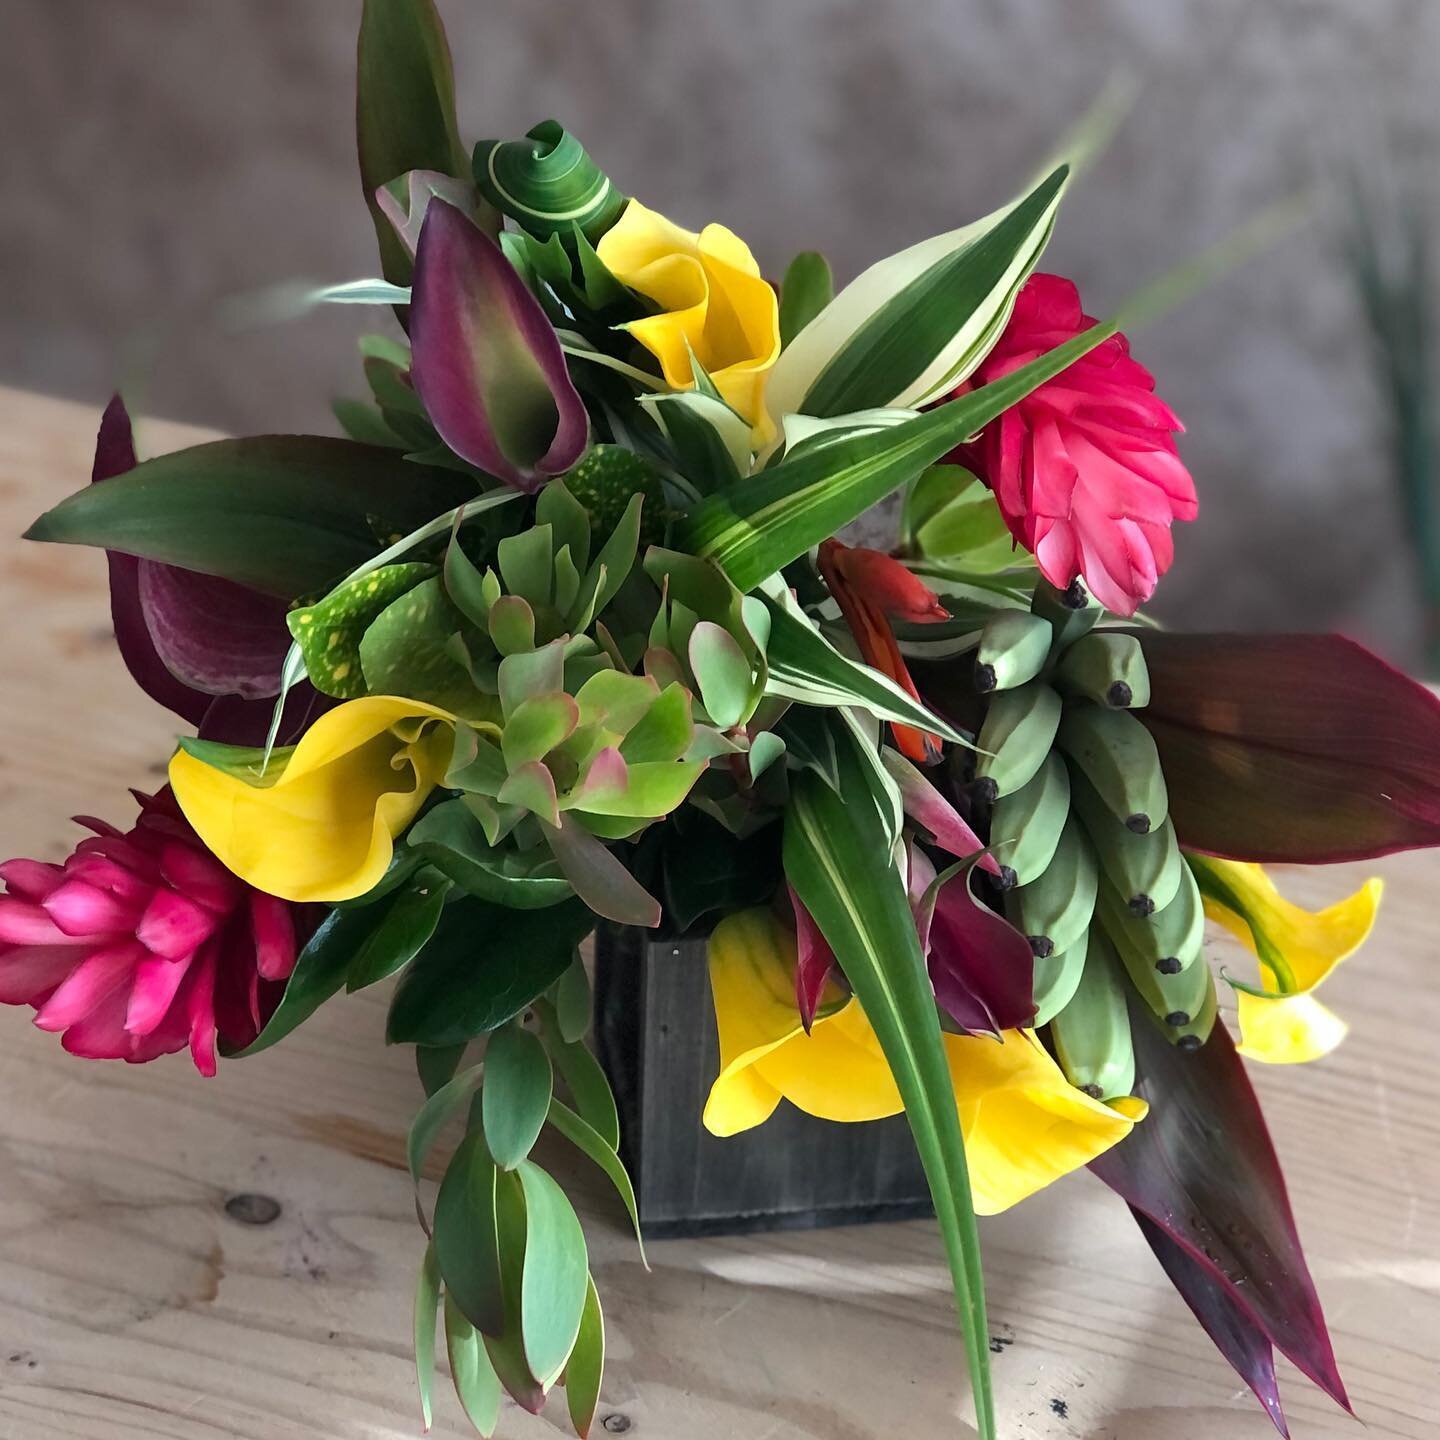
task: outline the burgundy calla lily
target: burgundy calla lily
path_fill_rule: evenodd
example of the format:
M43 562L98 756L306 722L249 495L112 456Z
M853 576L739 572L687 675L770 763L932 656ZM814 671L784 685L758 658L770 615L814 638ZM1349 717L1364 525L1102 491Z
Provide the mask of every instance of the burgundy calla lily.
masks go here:
M795 923L797 947L796 982L797 1003L803 1027L808 1034L811 1030L825 986L835 968L836 960L833 952L813 917L787 882L787 889Z
M1033 956L1029 942L1000 915L982 903L971 889L973 867L968 867L937 886L934 866L917 846L911 845L909 887L919 938L937 1003L965 1033L999 1035L1003 1030L1031 1026L1036 1012L1033 997Z
M1347 1410L1351 1408L1336 1363L1319 1301L1304 1258L1279 1163L1256 1098L1227 1029L1219 1022L1201 1050L1189 1054L1170 1044L1149 1016L1136 1014L1133 1025L1137 1065L1136 1093L1149 1102L1149 1114L1124 1140L1090 1164L1092 1170L1188 1257L1189 1264L1166 1264L1167 1272L1228 1359L1244 1358L1243 1375L1274 1416L1279 1410L1252 1328Z
M234 582L108 550L112 620L118 647L133 678L145 693L210 738L241 744L261 743L267 732L289 642L284 602ZM92 483L100 483L136 467L132 423L120 395L113 396L102 415L92 470ZM319 697L305 681L286 709L290 725L303 724Z
M579 461L588 442L588 416L568 372L558 336L539 303L497 245L460 211L435 195L428 204L417 248L411 303L412 381L438 434L456 455L516 488L532 492Z
M1372 858L1397 851L1440 844L1440 699L1363 647L1338 635L1193 635L1147 631L1139 633L1151 678L1150 705L1134 712L1155 737L1166 779L1171 817L1183 847L1228 858L1264 862L1324 863Z

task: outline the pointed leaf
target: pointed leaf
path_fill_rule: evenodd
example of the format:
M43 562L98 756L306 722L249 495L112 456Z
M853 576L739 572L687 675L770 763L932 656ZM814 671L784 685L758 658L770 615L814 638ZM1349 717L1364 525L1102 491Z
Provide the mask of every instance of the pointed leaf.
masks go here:
M595 914L618 923L656 928L662 920L661 907L602 841L575 822L573 815L566 815L557 826L542 821L542 828L558 863L578 896Z
M765 657L769 670L765 693L795 700L807 706L862 706L878 719L917 725L954 742L964 742L961 734L879 671L846 658L805 618L769 595L764 595L772 626Z
M388 977L408 964L434 934L451 888L449 881L427 869L411 887L401 891L357 952L347 972L346 987L351 993Z
M581 1440L587 1440L599 1402L605 1355L605 1337L603 1317L598 1295L592 1276L587 1283L587 1291L580 1329L564 1373L567 1407L572 1425Z
M567 1197L553 1178L531 1161L522 1161L517 1170L524 1192L527 1234L522 1281L521 1317L524 1351L531 1372L545 1385L559 1376L578 1335L585 1304L588 1278L588 1254L581 1225Z
M432 1394L434 1373L436 1321L440 1303L440 1273L434 1255L434 1246L432 1241L427 1246L417 1278L414 1302L414 1352L417 1384L421 1406L423 1428L428 1432L432 1422Z
M1178 1292L1226 1360L1255 1393L1282 1437L1290 1438L1280 1399L1275 1372L1273 1348L1262 1330L1232 1301L1224 1288L1215 1285L1209 1272L1184 1248L1145 1215L1132 1207L1131 1212L1143 1235Z
M838 793L808 769L794 777L785 823L784 858L786 877L830 944L875 1031L899 1089L928 1180L948 1258L974 1394L980 1437L993 1440L995 1429L979 1246L961 1131L938 1019L905 888L891 858L893 841L884 821L891 800L873 789L884 775L857 753L858 739L848 726L836 736L840 767Z
M468 899L447 905L434 937L404 974L392 998L387 1025L388 1042L433 1045L455 1044L493 1030L517 1015L554 984L569 963L576 947L593 926L593 918L582 904L573 899L543 910L518 910Z
M374 221L386 279L398 284L408 284L411 272L410 258L376 200L377 189L413 170L432 170L458 176L468 172L456 125L453 68L444 30L433 0L366 0L361 19L357 71L357 144L362 187Z
M1132 1014L1137 1067L1136 1094L1150 1103L1149 1115L1124 1140L1090 1165L1097 1175L1187 1252L1218 1290L1300 1369L1345 1408L1349 1408L1318 1299L1300 1245L1281 1170L1254 1092L1224 1024L1217 1022L1206 1045L1191 1054L1170 1043L1148 1015Z
M407 462L392 450L329 437L263 436L210 442L146 461L124 474L74 494L38 519L26 535L35 540L94 545L224 578L285 599L327 586L375 554L383 534L408 532L461 501L469 488L461 476Z
M497 1165L506 1170L514 1170L529 1154L545 1122L551 1099L552 1075L549 1059L539 1037L513 1024L498 1029L491 1037L485 1053L485 1080L481 1098L485 1141Z
M833 275L824 255L808 250L797 255L787 269L781 285L779 316L782 346L788 346L800 332L827 307L834 298Z
M489 1440L498 1425L501 1402L501 1386L481 1337L451 1297L447 1295L444 1310L447 1351L454 1388L468 1419L484 1440Z
M498 1336L505 1326L504 1296L502 1286L496 1211L497 1167L487 1152L483 1137L479 1133L467 1135L454 1154L440 1187L435 1204L433 1235L435 1254L448 1294L475 1328Z
M1151 678L1151 704L1135 713L1151 731L1162 759L1176 834L1185 847L1238 860L1319 863L1372 858L1399 850L1440 845L1440 699L1353 641L1335 635L1195 635L1138 631Z
M552 1100L548 1119L553 1126L605 1172L622 1200L633 1225L643 1261L644 1247L636 1199L630 1178L615 1149L604 1136L574 1111L558 1100Z

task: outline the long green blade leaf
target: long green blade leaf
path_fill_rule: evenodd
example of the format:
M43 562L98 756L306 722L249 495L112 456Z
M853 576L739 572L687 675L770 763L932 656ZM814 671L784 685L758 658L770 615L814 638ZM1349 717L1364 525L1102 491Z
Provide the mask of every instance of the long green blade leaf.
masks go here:
M460 143L456 119L453 67L444 29L433 0L365 0L359 35L357 63L357 147L363 189L375 226L386 280L408 286L413 265L393 227L375 202L375 190L414 169L431 170L462 177L468 175L468 160Z
M862 706L878 719L895 721L922 728L953 742L965 743L963 736L879 672L847 658L807 622L767 595L772 627L766 650L768 669L766 693L818 707Z
M905 423L835 442L760 472L726 492L709 497L688 517L681 543L693 553L716 560L740 589L748 590L848 524L1117 331L1119 325L1113 320L1100 324L994 382Z
M896 867L876 864L890 849L857 740L848 728L835 724L840 784L838 792L809 770L794 775L784 837L784 862L787 878L831 945L874 1029L896 1080L928 1179L948 1259L971 1377L980 1439L993 1440L995 1432L983 1280L962 1135L938 1019L903 882Z

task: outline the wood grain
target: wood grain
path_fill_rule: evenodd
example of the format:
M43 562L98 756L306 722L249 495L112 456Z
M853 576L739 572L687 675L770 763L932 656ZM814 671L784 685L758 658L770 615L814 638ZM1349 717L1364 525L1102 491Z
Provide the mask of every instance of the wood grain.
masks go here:
M181 1057L139 1068L74 1061L16 1010L0 1012L0 1430L3 1440L381 1440L420 1433L409 1355L410 1291L421 1248L402 1160L404 1131L418 1099L408 1053L381 1046L383 996L335 1000L285 1045L201 1081ZM647 1275L609 1195L577 1159L555 1150L550 1157L581 1199L607 1311L613 1353L597 1432L676 1440L820 1440L964 1436L965 1391L939 1243L931 1222L654 1244ZM1370 1437L1428 1440L1440 1430L1436 1380L1440 1333L1440 989L1435 938L1440 862L1423 853L1380 863L1390 888L1377 937L1331 981L1327 997L1355 1027L1342 1051L1317 1067L1257 1071L1344 1371ZM983 1226L999 1404L1008 1440L1259 1440L1273 1432L1167 1286L1120 1205L1082 1174ZM62 855L75 836L68 813L128 814L125 787L157 784L175 727L131 686L109 642L103 561L97 554L10 542L37 511L85 481L97 413L82 407L0 390L0 854ZM1340 1440L1363 1432L1289 1370L1287 1407L1300 1440ZM1355 884L1361 870L1342 867L1284 877L1295 897L1315 903ZM242 1223L225 1206L243 1194L274 1198L279 1216L264 1226ZM561 1434L562 1421L506 1412L506 1440ZM187 443L195 433L156 424L140 437L149 453ZM441 1387L434 1434L466 1436L457 1407Z

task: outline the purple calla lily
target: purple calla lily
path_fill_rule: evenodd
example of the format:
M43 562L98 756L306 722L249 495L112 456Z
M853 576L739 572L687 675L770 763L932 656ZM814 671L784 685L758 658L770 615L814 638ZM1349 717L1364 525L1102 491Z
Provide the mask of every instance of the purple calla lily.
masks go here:
M796 980L797 1003L802 1024L807 1034L811 1031L825 986L835 968L835 956L813 917L787 882L787 890L795 921L797 949Z
M1124 1140L1090 1164L1093 1171L1185 1254L1186 1262L1175 1262L1166 1245L1156 1251L1191 1308L1274 1417L1279 1408L1255 1332L1280 1351L1339 1404L1350 1410L1314 1285L1305 1262L1280 1167L1254 1092L1227 1029L1219 1022L1203 1049L1189 1054L1170 1044L1147 1014L1132 1017L1137 1066L1135 1093L1149 1101L1149 1114Z
M1264 862L1325 863L1378 857L1396 851L1440 844L1440 699L1360 645L1336 635L1192 635L1138 631L1151 677L1151 703L1135 713L1155 737L1168 787L1170 816L1183 847L1228 858Z
M428 204L417 248L411 303L412 380L439 435L458 456L510 485L530 493L577 463L588 442L588 415L569 375L559 338L540 305L498 246L458 209L436 196Z

